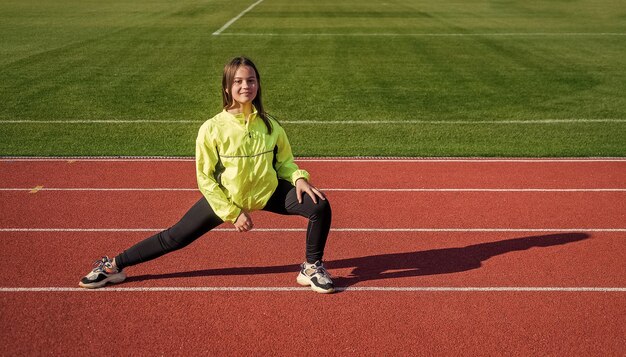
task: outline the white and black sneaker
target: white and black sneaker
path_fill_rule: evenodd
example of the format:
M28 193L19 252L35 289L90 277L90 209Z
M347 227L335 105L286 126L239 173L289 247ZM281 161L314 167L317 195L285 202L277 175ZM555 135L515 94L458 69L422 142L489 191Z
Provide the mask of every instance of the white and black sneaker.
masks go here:
M320 293L333 293L335 290L334 285L330 277L330 275L326 270L321 261L318 261L313 264L306 263L306 262L301 265L301 270L297 278L297 283L304 286L310 286L313 291Z
M78 286L85 288L99 288L108 283L118 283L123 282L126 278L125 272L119 270L112 265L112 260L108 256L104 256L101 260L94 262L94 267L90 273L81 279Z

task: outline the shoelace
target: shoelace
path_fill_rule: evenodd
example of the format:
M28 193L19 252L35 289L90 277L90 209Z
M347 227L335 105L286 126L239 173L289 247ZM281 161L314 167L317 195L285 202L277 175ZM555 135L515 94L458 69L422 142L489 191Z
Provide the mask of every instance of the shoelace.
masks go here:
M323 265L321 265L315 268L315 272L316 274L320 274L322 277L330 279L331 277L330 273L328 273L328 272Z
M104 271L105 264L109 261L108 257L103 256L100 260L98 260L94 261L92 271L95 272L100 272Z

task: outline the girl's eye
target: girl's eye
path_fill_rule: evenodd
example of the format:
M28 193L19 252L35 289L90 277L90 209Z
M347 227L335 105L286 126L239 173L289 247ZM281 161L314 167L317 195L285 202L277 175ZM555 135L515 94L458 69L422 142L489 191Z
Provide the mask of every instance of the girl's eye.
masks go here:
M235 80L234 83L237 84L241 84L242 82L242 80Z

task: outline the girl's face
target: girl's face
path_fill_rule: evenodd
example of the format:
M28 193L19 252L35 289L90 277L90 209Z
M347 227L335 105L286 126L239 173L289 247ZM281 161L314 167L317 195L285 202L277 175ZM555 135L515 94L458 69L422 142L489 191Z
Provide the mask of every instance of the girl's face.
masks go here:
M252 67L246 66L240 66L235 73L232 85L230 89L230 93L235 103L242 105L250 104L256 97L258 90L258 83L256 73Z

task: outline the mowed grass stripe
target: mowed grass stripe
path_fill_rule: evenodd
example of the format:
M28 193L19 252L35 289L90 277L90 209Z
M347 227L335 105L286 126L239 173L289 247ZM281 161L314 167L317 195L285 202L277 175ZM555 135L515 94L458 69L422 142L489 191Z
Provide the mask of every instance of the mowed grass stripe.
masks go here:
M329 130L329 126L313 124L283 124L288 133L295 157L357 156L460 157L626 157L626 147L622 144L626 134L626 122L608 123L559 123L535 125L483 125L397 124L332 126L346 130ZM0 124L0 156L193 156L199 123L173 123L149 124L122 123L113 125L105 123L62 124Z
M558 124L581 123L619 123L626 122L626 119L607 118L601 119L582 119L554 119L502 120L498 119L490 120L305 120L282 120L280 124L297 124L330 125L373 125L396 124L403 124L410 125L415 124L470 125L509 124ZM0 120L0 124L127 124L131 123L136 124L170 124L174 123L191 124L201 124L205 121L199 120L118 120L114 119L106 120L65 120Z
M322 32L318 33L251 33L246 32L236 33L232 32L230 33L220 33L220 35L227 36L282 36L291 37L342 36L389 37L403 36L414 37L592 37L615 36L626 36L626 33L611 33L607 32L587 33L566 33L568 32L542 33L525 32L515 33L429 33L326 33Z
M621 35L596 35L626 33L624 6L616 0L529 3L516 0L502 4L485 1L411 1L383 3L376 1L264 1L240 17L227 31L236 34L273 33L281 36L210 36L218 29L251 5L251 0L182 0L177 2L137 0L131 3L121 0L93 3L65 0L44 3L28 0L0 3L0 54L0 121L50 121L45 128L39 123L4 123L0 127L0 155L190 155L198 124L222 110L219 94L222 66L229 57L245 52L261 67L266 108L287 127L293 145L301 156L432 156L500 156L623 156L624 123L620 121L551 122L540 128L521 128L516 124L494 128L489 118L503 118L503 122L552 118L626 118L626 56L626 44ZM68 118L102 122L96 125L57 123ZM329 130L299 117L342 125ZM314 36L304 39L300 35L325 33L348 34L348 36ZM474 35L476 34L550 34L530 36ZM409 36L413 34L458 34L462 36ZM186 118L190 122L169 124L171 118ZM124 121L114 127L102 124L112 120ZM466 126L459 118L481 125ZM130 125L137 120L145 121L146 125ZM395 36L369 36L388 33Z

